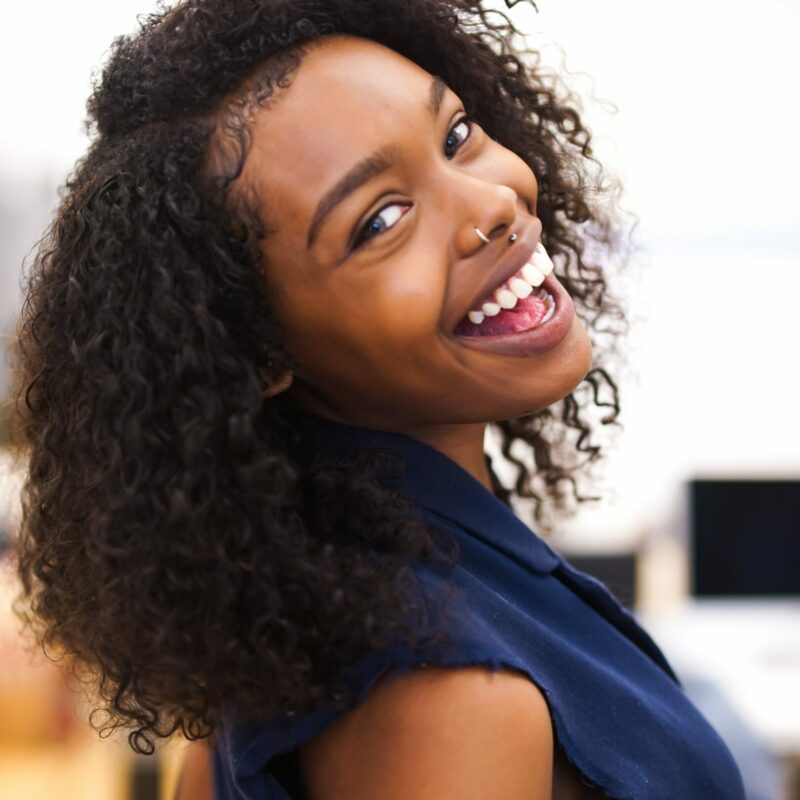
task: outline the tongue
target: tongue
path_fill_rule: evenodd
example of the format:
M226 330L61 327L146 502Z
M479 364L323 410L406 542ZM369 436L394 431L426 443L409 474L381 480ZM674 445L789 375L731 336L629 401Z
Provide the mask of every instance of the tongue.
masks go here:
M503 309L496 315L492 317L486 317L482 323L476 325L470 321L468 317L464 317L455 329L454 333L465 336L482 336L514 333L538 327L547 312L548 308L544 301L530 294L528 298L518 299L516 306L512 309Z

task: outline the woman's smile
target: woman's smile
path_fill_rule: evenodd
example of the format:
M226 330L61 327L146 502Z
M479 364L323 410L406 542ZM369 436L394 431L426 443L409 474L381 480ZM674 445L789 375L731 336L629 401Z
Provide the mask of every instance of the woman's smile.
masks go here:
M357 37L330 36L314 44L289 87L252 118L252 145L237 189L255 197L269 233L262 243L266 277L275 298L275 312L286 332L287 346L298 365L289 394L306 411L358 424L402 431L405 426L482 423L530 414L560 399L582 380L590 366L591 346L569 298L552 273L539 279L535 265L543 228L536 215L537 181L526 161L490 137L470 115L459 96L435 76L389 48ZM493 304L499 295L505 309L519 301L512 323L535 329L512 335L480 335L508 324L510 311L498 313ZM467 314L482 310L484 331L455 329ZM540 299L528 280L547 290Z
M454 329L448 324L447 328L461 343L491 352L522 356L545 352L559 343L567 335L574 321L574 308L570 297L553 273L553 264L540 241L541 225L536 221L523 235L520 243L514 250L505 253L488 275L486 287L482 288L477 302L472 304L471 310L463 314Z

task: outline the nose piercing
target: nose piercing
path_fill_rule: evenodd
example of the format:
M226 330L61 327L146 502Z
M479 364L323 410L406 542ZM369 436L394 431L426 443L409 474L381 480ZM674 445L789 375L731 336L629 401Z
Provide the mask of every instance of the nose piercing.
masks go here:
M488 237L479 230L481 229L474 227L479 237L486 243L490 241ZM513 233L509 235L508 239L510 243L515 242L517 238L517 234Z

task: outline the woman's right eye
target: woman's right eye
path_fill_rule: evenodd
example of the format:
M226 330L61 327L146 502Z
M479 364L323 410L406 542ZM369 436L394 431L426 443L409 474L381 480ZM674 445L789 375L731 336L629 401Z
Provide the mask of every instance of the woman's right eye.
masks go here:
M403 207L408 208L411 204L398 202L394 202L385 206L370 218L360 230L353 244L354 249L375 236L380 234L392 227L405 214L395 210Z
M404 206L408 209L409 205L396 202L387 205L370 218L365 225L361 227L353 242L352 249L356 249L364 242L382 233L394 225L403 215L395 212L387 215L387 210ZM460 117L450 129L446 142L446 146L454 146L456 154L472 135L475 124L471 117L465 114ZM456 141L454 145L449 143L454 139L453 132L464 126L464 136ZM384 214L391 219L385 227L381 228L380 223L375 224ZM452 154L446 157L451 158Z

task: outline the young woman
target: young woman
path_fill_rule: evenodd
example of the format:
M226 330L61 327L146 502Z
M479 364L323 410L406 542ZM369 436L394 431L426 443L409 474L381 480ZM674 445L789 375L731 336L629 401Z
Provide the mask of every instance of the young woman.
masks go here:
M30 618L46 645L98 688L99 727L130 727L130 746L143 753L176 730L211 747L191 756L181 791L184 797L276 798L563 800L584 797L734 799L744 797L739 772L724 744L688 699L657 646L600 583L574 569L511 511L512 496L534 498L538 523L567 503L583 454L594 460L592 409L620 411L607 357L625 318L605 285L618 231L595 191L589 134L555 82L514 49L514 26L505 15L468 0L188 0L146 19L137 35L119 39L88 104L95 140L69 181L56 220L34 263L19 334L20 423L31 456L18 558ZM490 425L518 474L512 489L503 485L483 448Z

